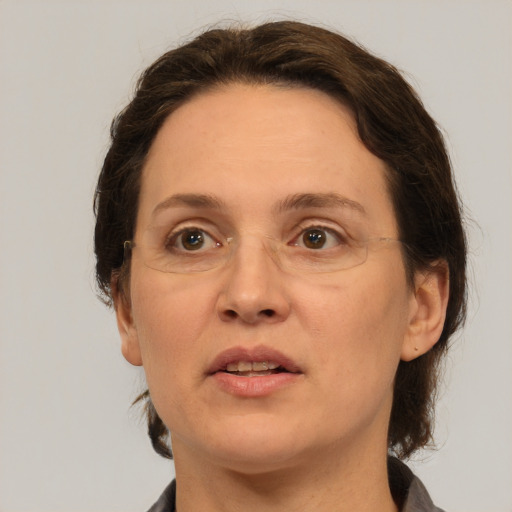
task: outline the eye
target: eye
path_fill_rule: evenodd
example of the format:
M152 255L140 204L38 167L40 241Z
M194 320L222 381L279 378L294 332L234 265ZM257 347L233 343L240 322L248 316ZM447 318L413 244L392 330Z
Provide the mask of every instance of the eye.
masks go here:
M303 247L314 250L323 249L327 249L345 244L342 236L334 231L328 228L318 226L314 226L303 230L294 242L292 242L292 245Z
M186 228L170 236L167 242L166 247L169 249L177 251L188 251L186 252L204 250L220 246L221 244L213 239L208 233L201 229L197 228Z

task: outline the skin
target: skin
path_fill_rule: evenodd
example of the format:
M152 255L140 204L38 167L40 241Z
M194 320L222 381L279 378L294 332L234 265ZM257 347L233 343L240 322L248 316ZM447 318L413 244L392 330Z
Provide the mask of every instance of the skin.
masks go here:
M397 510L389 491L386 470L387 436L394 376L400 359L409 360L428 351L440 336L447 302L447 273L417 273L412 288L407 282L399 244L383 244L371 250L365 263L346 270L324 274L307 275L280 268L262 242L269 237L288 243L298 219L338 221L339 207L301 208L276 212L276 204L293 194L328 194L334 191L365 209L349 216L370 237L397 237L397 225L385 180L386 166L360 143L351 111L323 93L308 89L234 84L203 93L177 109L165 122L151 148L143 172L135 241L143 240L158 220L154 208L174 194L208 194L223 203L220 208L168 207L163 214L180 220L207 216L215 230L238 241L233 255L224 267L194 274L163 273L147 266L136 248L133 252L128 296L116 295L115 304L124 357L133 365L143 365L153 402L171 433L178 485L177 506L179 512L231 510ZM253 348L261 346L275 348L299 365L300 373L293 381L264 396L246 397L224 391L207 372L217 354L233 347Z

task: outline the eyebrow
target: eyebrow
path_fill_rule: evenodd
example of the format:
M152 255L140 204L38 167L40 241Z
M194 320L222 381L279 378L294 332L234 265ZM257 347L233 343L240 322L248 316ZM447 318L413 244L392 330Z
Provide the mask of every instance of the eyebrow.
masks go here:
M221 209L225 203L213 196L205 194L175 194L161 202L153 209L153 215L159 212L159 211L175 207L187 207L211 209Z
M289 196L278 203L275 209L276 213L281 213L285 211L310 208L348 208L361 214L366 215L366 211L361 204L336 193L304 193L302 194L296 194Z
M274 213L282 213L286 211L313 208L348 208L361 214L366 215L366 211L360 203L335 193L301 193L288 196L277 203L273 209ZM214 196L206 194L176 194L167 198L156 206L153 211L153 215L163 210L176 207L188 207L220 210L225 206L224 202Z

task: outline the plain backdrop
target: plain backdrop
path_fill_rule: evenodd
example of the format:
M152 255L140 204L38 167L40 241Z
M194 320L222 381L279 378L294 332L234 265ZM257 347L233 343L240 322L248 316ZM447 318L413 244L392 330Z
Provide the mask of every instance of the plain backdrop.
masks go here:
M320 24L344 32L402 69L446 133L461 193L470 219L471 294L467 329L454 340L438 410L436 438L440 450L420 453L413 465L438 505L451 512L512 512L512 250L512 161L512 2L493 0L452 0L214 1L100 0L96 1L0 0L0 511L5 512L141 512L150 506L173 476L172 465L152 452L139 411L129 405L143 386L142 374L122 360L113 314L96 299L93 275L92 231L93 227L92 198L96 179L108 142L110 118L128 102L137 75L165 50L221 20L253 22L290 17Z

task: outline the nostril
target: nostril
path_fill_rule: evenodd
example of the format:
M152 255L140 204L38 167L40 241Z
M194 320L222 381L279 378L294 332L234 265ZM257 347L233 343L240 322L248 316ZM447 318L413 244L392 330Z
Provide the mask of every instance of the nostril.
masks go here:
M275 311L271 309L264 309L266 310L262 310L261 313L262 314L267 317L273 317L275 315Z
M230 310L226 310L225 313L226 316L232 319L236 318L238 315L234 310L228 309Z

